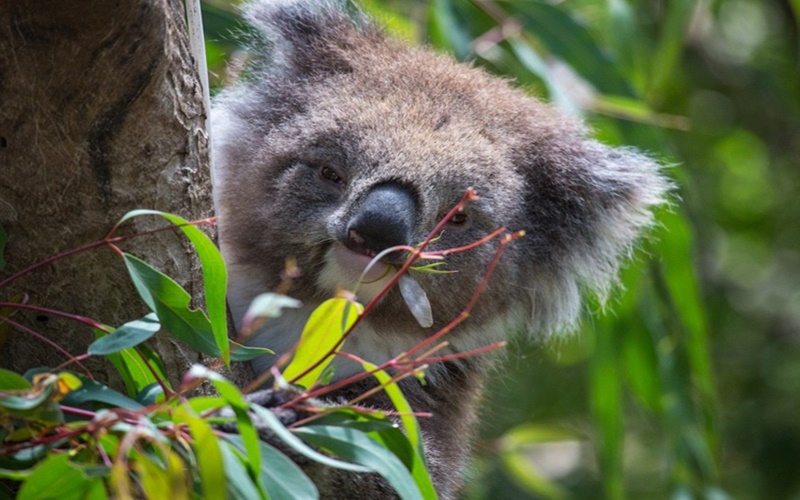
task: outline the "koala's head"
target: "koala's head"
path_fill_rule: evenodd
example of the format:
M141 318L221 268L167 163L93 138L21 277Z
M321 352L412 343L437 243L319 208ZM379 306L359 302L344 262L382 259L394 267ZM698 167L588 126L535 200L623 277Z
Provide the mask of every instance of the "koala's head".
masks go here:
M551 333L570 327L578 316L582 287L604 295L615 280L620 259L628 253L641 230L652 222L651 207L661 202L668 185L651 159L630 150L608 148L587 137L585 127L494 76L441 55L388 38L366 19L346 14L337 2L293 1L253 2L245 15L261 36L266 47L245 78L219 96L214 107L212 132L221 244L231 275L230 302L237 322L254 295L274 289L280 282L287 258L295 259L302 275L294 281L289 294L313 304L330 297L339 285L352 288L371 255L391 246L419 244L471 186L479 194L428 249L454 248L477 240L501 227L528 233L508 247L463 333L453 332L451 341L467 346L490 341L503 322L521 320L532 333ZM496 249L495 242L447 258L447 274L412 273L429 297L435 322L430 330L419 326L396 290L385 297L367 321L375 331L408 336L412 345L456 316L469 301ZM369 300L388 278L378 271L368 278L376 281L361 287L361 300Z

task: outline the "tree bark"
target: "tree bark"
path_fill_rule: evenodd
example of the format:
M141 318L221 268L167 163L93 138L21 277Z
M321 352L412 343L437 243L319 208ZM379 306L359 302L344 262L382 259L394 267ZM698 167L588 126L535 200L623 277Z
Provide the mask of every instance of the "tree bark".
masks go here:
M19 0L0 2L0 221L9 235L6 257L7 266L0 275L0 280L40 260L101 239L121 216L133 208L152 208L180 215L190 220L209 217L213 212L208 167L208 149L202 93L189 49L182 1L178 0ZM16 294L27 293L29 303L85 316L116 326L146 314L118 255L107 248L98 248L43 267L0 291L0 300L7 301ZM185 239L171 232L131 239L122 248L141 257L176 279L196 298L200 295L199 265ZM0 366L17 370L38 366L55 366L65 362L65 356L25 332L12 329L0 334ZM20 312L13 317L56 342L74 354L82 354L94 337L90 327L39 313ZM158 336L158 350L175 379L197 355ZM159 217L136 218L123 232L140 232L166 225ZM103 382L115 379L105 361L89 359L91 371Z

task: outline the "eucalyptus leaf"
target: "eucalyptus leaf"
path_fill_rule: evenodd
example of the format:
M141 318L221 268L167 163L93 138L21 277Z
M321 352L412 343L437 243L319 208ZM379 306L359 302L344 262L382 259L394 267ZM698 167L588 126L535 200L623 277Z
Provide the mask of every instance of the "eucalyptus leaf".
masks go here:
M192 447L197 463L197 469L201 482L203 497L208 498L225 498L224 468L222 454L218 440L209 424L189 409L183 406L176 409L173 414L176 422L187 423L193 439Z
M237 450L233 444L221 439L220 444L221 455L223 460L225 477L226 477L225 485L228 498L236 500L250 500L260 498L265 498L265 496L254 483L245 466L246 458L243 453Z
M290 447L300 454L323 465L356 472L371 472L370 468L338 460L323 454L308 446L291 431L289 431L271 411L258 405L252 405L252 410L258 417L261 423L265 425L274 432L277 437Z
M12 371L0 368L0 390L4 391L13 390L21 390L30 389L31 385L29 381L20 375Z
M156 315L152 313L140 319L126 323L110 334L100 338L90 345L87 352L94 355L105 355L118 352L124 349L136 346L144 342L157 333L161 326Z
M279 450L260 440L261 454L263 458L261 469L261 481L270 500L314 500L320 497L316 487L300 467ZM244 445L240 436L228 434L225 438L240 450L244 451Z
M363 308L361 304L342 298L334 298L325 301L313 311L307 321L301 334L301 338L292 360L282 373L284 378L298 385L310 387L316 384L325 369L333 361L334 355L326 357L329 353L338 351L343 345L341 341L343 336L357 320Z
M61 402L66 405L79 407L83 406L88 402L95 402L100 403L114 407L124 408L130 410L142 410L144 406L122 394L98 382L85 378L81 377L82 386L76 390L68 393Z
M163 384L169 388L170 386L163 363L159 356L145 344L141 344L135 349L131 348L122 350L116 353L109 354L105 357L110 361L121 375L129 396L138 398L140 392L153 385ZM99 338L106 336L105 332L95 329L95 336Z
M408 274L405 274L400 277L398 284L401 294L410 311L419 324L424 328L430 328L433 324L431 305L426 293L414 278Z
M77 466L70 463L68 453L50 455L38 465L23 484L17 497L18 500L84 498L93 499L106 498L105 492L102 481L99 477L89 477Z
M211 336L220 356L228 366L231 360L227 329L227 311L225 297L227 286L227 274L224 262L218 249L212 240L195 226L184 219L175 215L153 210L134 210L124 215L120 222L121 223L133 217L144 215L158 215L175 224L188 237L195 249L201 262L203 273L204 292Z
M381 475L395 490L401 499L423 499L422 495L409 471L396 455L362 432L352 428L325 426L308 426L295 429L294 433L308 443L328 451L342 458L362 465Z
M201 353L220 358L222 354L216 343L211 324L203 311L190 309L191 297L178 283L135 256L124 253L125 262L132 280L141 298L156 315L166 330L172 335ZM231 359L237 361L249 360L272 351L261 348L254 348L235 344L236 348L231 354Z
M364 369L371 372L383 387L399 414L410 443L412 452L410 469L415 482L425 497L435 496L434 486L426 465L424 445L421 432L417 418L413 413L413 409L400 388L384 370L377 370L377 366L367 362L363 362ZM392 441L385 442L401 458L405 457L404 453L405 449L401 447L395 450L398 445Z

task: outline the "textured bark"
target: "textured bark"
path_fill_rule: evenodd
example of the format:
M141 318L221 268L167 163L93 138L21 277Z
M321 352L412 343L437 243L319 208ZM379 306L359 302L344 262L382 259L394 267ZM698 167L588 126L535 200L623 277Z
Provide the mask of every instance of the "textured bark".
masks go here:
M101 239L124 213L135 208L154 208L197 220L212 215L203 97L188 47L182 2L174 0L17 0L0 3L0 220L10 236L6 254L7 266L0 274L3 278L49 256ZM22 291L30 295L30 303L87 316L115 326L147 313L128 278L121 257L106 248L99 248L39 269L0 292L0 301ZM182 237L169 232L133 239L122 248L145 259L183 284L196 298L199 294L199 265ZM18 369L63 363L65 357L29 334L11 329L0 342L0 367ZM21 312L15 318L47 336L74 354L81 354L94 338L91 329L67 320ZM159 337L157 348L175 377L195 356ZM139 232L166 225L159 217L138 218L122 232ZM102 380L114 379L104 360L93 360L92 371Z

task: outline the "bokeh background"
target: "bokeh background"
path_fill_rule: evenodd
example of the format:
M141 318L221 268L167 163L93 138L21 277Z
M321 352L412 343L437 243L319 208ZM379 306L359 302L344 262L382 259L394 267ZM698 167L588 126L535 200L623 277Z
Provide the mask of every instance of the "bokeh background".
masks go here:
M621 287L605 307L590 302L582 332L551 345L512 345L508 359L487 387L485 416L465 497L470 499L579 498L800 498L800 136L800 44L798 37L799 0L362 0L357 4L411 43L423 43L511 79L524 89L589 122L603 142L636 146L662 160L678 185L671 207L659 213L659 225L624 272ZM239 43L244 38L234 2L205 0L204 13L212 86L223 86L245 56Z

